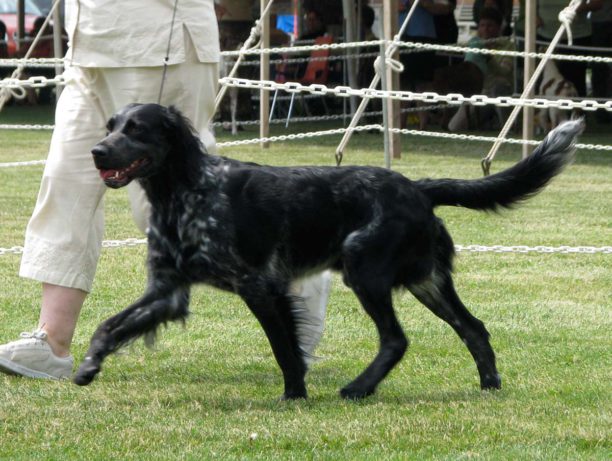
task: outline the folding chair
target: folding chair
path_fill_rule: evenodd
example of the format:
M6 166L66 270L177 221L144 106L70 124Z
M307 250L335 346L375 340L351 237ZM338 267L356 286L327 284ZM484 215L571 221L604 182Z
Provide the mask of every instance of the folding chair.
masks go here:
M328 60L330 53L330 49L323 49L321 50L313 50L303 75L296 80L303 85L319 84L326 85L329 75L329 64ZM330 44L333 42L333 37L326 34L315 39L315 45ZM295 93L292 93L289 108L287 112L287 119L285 125L287 127L292 113L295 96ZM275 90L270 112L270 119L271 121L277 99L278 90ZM277 73L277 76L275 80L280 83L284 83L288 80L284 72ZM301 94L302 103L307 115L310 117L311 113L303 94ZM326 113L330 113L323 96L323 103Z

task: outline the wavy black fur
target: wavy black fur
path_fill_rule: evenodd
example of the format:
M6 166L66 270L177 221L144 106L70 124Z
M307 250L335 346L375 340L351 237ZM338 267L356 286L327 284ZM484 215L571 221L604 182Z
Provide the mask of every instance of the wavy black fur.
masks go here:
M188 314L190 286L195 283L206 283L239 294L261 323L284 377L284 398L306 397L304 378L307 366L299 335L305 316L296 309L288 289L292 280L330 268L340 272L378 328L380 352L363 373L340 391L345 398L360 398L371 394L404 354L409 343L395 315L391 295L393 288L405 287L456 331L471 352L479 370L481 388L499 388L501 384L485 326L469 313L455 292L451 277L454 248L451 237L432 210L439 205L456 205L488 211L510 206L538 192L571 161L574 139L582 129L582 122L569 122L554 130L530 157L495 175L478 180L410 180L393 171L371 167L298 167L282 168L244 163L206 153L187 120L175 109L151 104L126 106L109 121L109 134L92 151L97 168L108 187L121 187L136 178L144 188L152 205L148 238L148 286L141 300L101 324L94 335L87 355L73 379L83 386L93 381L105 357L136 337L154 334L159 325L172 320L184 320Z

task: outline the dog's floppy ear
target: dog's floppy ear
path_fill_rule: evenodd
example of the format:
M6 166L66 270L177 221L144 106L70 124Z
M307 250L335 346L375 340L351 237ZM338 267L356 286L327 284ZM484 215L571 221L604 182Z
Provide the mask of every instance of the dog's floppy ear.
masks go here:
M190 120L186 117L174 106L170 106L166 108L166 117L164 121L165 127L178 134L179 133L192 136L197 135L194 129Z
M164 127L167 131L170 142L175 146L181 146L184 148L202 150L203 148L198 134L194 128L190 120L186 117L174 106L170 106L166 108L165 115L163 122Z
M170 148L170 158L182 160L174 165L180 164L185 169L181 174L186 181L192 181L197 182L199 179L199 172L203 153L207 153L198 135L189 119L182 114L177 108L172 106L165 108L163 126L166 132L166 138Z

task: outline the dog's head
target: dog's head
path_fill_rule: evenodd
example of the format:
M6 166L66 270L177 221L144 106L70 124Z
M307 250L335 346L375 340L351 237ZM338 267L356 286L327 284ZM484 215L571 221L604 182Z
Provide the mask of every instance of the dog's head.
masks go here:
M177 110L154 104L131 104L118 111L107 123L108 134L91 150L95 165L106 185L112 188L119 188L125 186L134 179L141 179L164 173L167 159L173 149L178 132L177 127L189 126ZM188 129L188 133L182 134L190 137L194 136Z

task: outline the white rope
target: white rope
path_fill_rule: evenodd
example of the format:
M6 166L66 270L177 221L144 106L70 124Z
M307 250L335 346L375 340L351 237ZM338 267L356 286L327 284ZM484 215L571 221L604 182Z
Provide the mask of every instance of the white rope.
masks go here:
M582 0L571 0L569 6L564 9L559 15L559 19L562 23L553 39L547 49L544 58L541 60L521 94L520 100L526 99L533 89L550 58L550 56L566 30L568 34L568 43L571 43L571 22L575 16L576 10L582 2ZM489 174L491 164L501 144L501 142L507 135L522 108L517 104L512 111L501 131L489 152L481 161L482 170L485 175Z
M458 252L477 253L489 252L498 253L514 253L525 254L530 253L553 254L612 254L612 246L604 246L600 247L588 246L579 246L575 247L567 246L559 246L555 247L549 246L535 246L533 247L521 245L508 246L500 245L487 246L481 245L460 245L456 244L454 249ZM124 240L107 240L102 242L102 248L115 248L134 247L143 245L147 243L147 239L129 238ZM23 246L14 246L6 248L0 248L0 256L11 255L19 255L23 253Z

